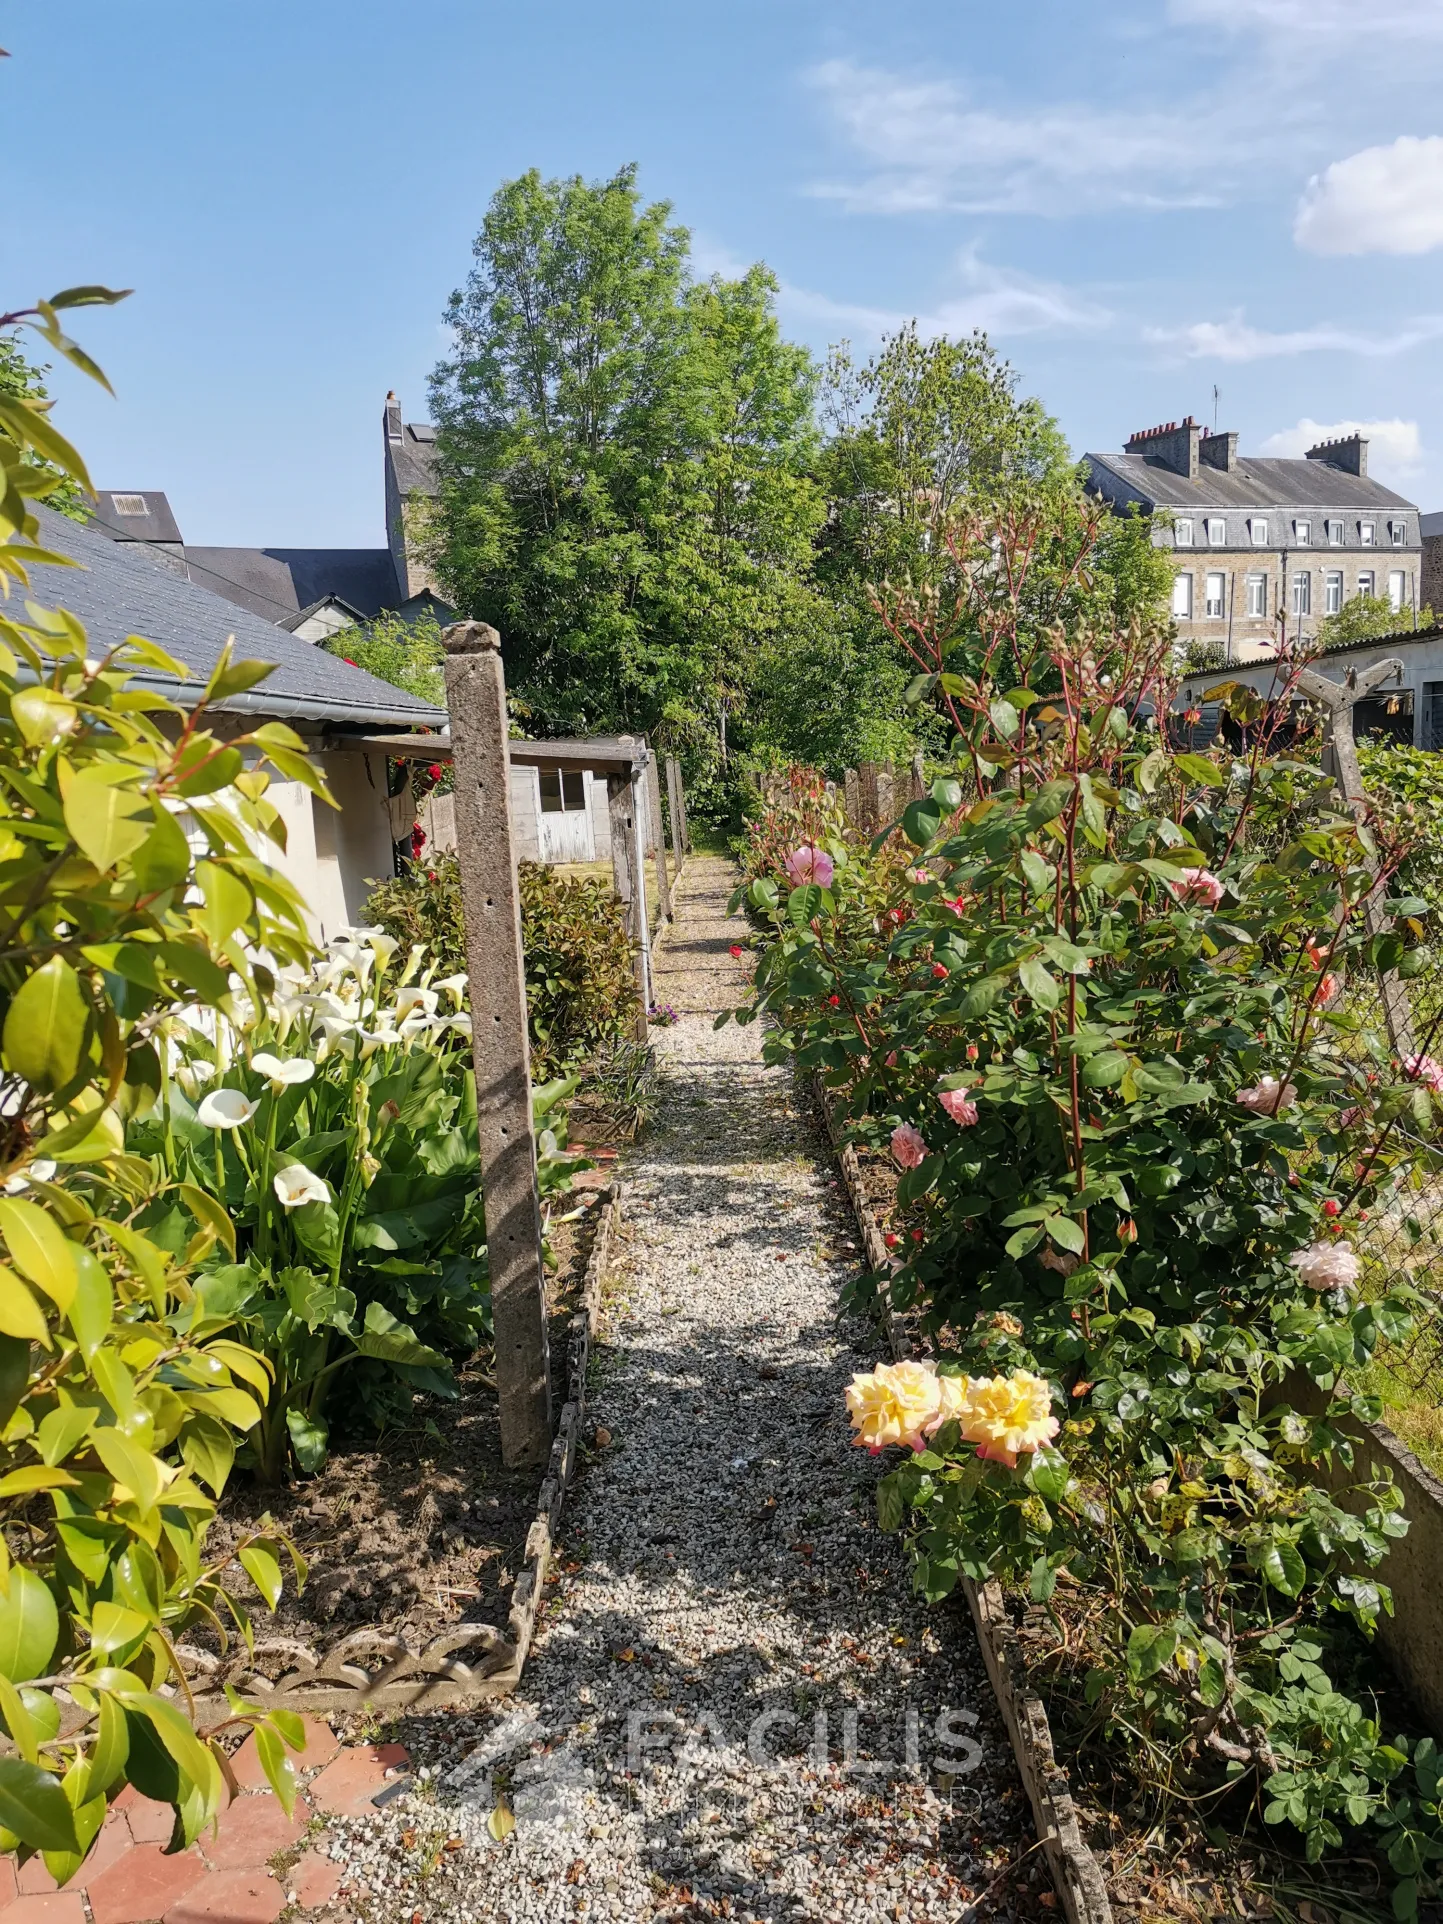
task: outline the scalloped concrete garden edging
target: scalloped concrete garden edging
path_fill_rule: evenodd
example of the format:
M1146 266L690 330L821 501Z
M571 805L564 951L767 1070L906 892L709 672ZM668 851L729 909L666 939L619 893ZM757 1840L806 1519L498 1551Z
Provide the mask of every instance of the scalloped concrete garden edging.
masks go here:
M518 1686L535 1631L547 1568L577 1456L585 1410L587 1369L607 1268L621 1215L621 1185L613 1182L599 1204L595 1236L585 1271L578 1305L569 1322L566 1351L566 1395L512 1595L505 1632L490 1625L457 1625L418 1648L378 1626L351 1632L329 1650L319 1651L297 1638L258 1638L252 1654L242 1650L228 1661L189 1645L177 1646L194 1694L196 1719L202 1728L232 1715L224 1691L228 1684L256 1705L322 1715L357 1712L367 1706L387 1711L465 1708L509 1694ZM265 1675L261 1664L285 1666L277 1679Z
M979 1586L964 1576L959 1583L970 1607L987 1671L1009 1734L1017 1766L1032 1807L1035 1824L1068 1924L1114 1924L1102 1868L1082 1836L1065 1772L1057 1765L1047 1712L1040 1698L1027 1685L1025 1668L999 1585L993 1580ZM818 1081L813 1090L858 1224L868 1265L885 1272L892 1262L867 1202L855 1146L840 1140L825 1091ZM880 1320L890 1351L899 1359L912 1350L889 1305L881 1305Z

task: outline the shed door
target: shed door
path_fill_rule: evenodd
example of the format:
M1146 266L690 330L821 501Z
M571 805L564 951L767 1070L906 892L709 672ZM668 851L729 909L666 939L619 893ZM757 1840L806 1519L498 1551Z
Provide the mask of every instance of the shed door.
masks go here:
M593 835L587 801L588 771L542 767L539 771L540 814L539 819L540 858L545 863L590 862L595 859Z

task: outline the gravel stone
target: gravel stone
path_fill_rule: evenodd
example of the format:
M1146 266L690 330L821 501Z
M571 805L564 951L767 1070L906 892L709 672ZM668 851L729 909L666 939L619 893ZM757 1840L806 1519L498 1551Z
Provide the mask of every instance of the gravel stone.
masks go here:
M860 1261L846 1199L807 1098L787 1071L761 1065L759 1026L713 1028L714 1014L743 1000L747 968L727 954L748 932L725 908L739 871L721 858L693 856L680 885L677 922L657 957L657 997L680 1010L676 1026L655 1032L662 1100L649 1136L625 1161L627 1223L595 1356L586 1430L593 1451L571 1495L538 1636L517 1696L472 1714L406 1718L394 1730L417 1766L407 1788L376 1813L339 1820L322 1849L341 1869L337 1914L380 1924L502 1918L513 1924L579 1919L878 1920L888 1924L1057 1913L965 1606L929 1609L913 1596L901 1545L875 1528L872 1487L886 1465L851 1448L841 1390L879 1351L873 1330L842 1312L841 1291Z

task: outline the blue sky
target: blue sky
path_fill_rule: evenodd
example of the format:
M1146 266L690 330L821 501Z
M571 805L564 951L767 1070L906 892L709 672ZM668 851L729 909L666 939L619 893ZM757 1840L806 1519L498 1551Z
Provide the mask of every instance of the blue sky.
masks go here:
M102 486L167 489L186 538L198 543L375 545L382 537L379 416L387 387L421 418L428 373L445 345L439 320L494 186L528 167L598 177L634 159L647 196L671 200L704 272L765 259L781 280L784 328L820 351L845 335L861 350L908 316L935 332L985 327L1078 449L1118 447L1129 431L1191 412L1240 430L1244 451L1300 452L1318 428L1373 423L1373 470L1433 509L1443 492L1443 0L1009 0L854 4L854 0L617 0L494 5L491 0L127 0L0 0L0 97L13 199L7 217L6 305L97 278L137 289L121 310L80 316L82 337L113 378L118 400L61 375L61 415Z

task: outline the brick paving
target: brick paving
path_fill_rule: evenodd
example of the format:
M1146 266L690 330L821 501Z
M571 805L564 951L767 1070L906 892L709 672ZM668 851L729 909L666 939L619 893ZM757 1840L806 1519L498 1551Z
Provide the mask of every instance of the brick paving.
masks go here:
M283 1910L296 1919L327 1908L336 1895L341 1871L314 1846L330 1815L358 1815L408 1761L406 1749L396 1744L341 1746L327 1722L307 1717L305 1749L291 1755L302 1789L289 1819L266 1781L252 1737L231 1759L239 1793L220 1814L219 1825L186 1851L167 1853L174 1813L128 1786L116 1799L80 1873L61 1891L38 1855L17 1868L13 1858L0 1858L0 1916L5 1924L274 1924Z

